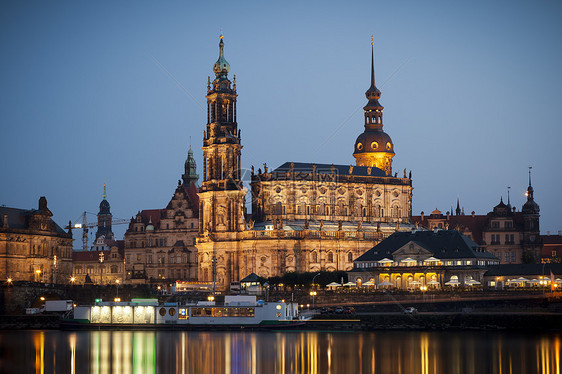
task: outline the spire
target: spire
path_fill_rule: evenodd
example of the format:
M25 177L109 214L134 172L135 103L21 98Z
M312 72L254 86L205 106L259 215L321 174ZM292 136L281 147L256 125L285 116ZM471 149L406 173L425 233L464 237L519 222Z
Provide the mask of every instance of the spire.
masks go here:
M219 46L219 57L213 66L213 70L215 74L217 79L222 80L227 79L227 75L230 70L230 66L224 56L224 44L223 40L222 29L221 32Z
M532 186L531 179L531 171L532 167L530 165L529 170L529 185L526 192L527 200L529 201L533 200L533 196L534 190Z
M197 188L197 184L199 176L196 171L196 162L194 158L192 149L190 144L187 158L184 165L184 174L182 175L182 179L185 187L189 187L191 183L194 183ZM190 142L191 144L191 136L190 138Z
M508 186L507 189L507 194L508 200L507 204L509 208L510 207L511 209L510 198L510 188L512 187Z
M371 88L375 88L375 83L374 64L374 47L373 36L371 36L372 57L371 62Z
M375 107L381 107L382 110L382 106L377 102L381 95L381 93L376 86L375 82L374 61L374 50L373 35L371 38L371 48L372 52L371 65L371 84L369 88L365 94L369 102L366 107L372 106Z
M106 191L106 184L104 181L104 191L102 197L103 200L106 200L107 196Z
M460 215L461 215L461 211L460 204L459 196L457 196L457 203L455 213L457 216Z

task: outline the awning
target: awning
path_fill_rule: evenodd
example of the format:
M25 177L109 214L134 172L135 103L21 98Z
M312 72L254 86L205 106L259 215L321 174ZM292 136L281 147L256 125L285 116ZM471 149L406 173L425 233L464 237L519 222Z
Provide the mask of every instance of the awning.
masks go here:
M344 284L343 285L343 286L354 287L356 286L356 283L352 282L348 282Z
M426 283L429 285L438 285L439 283L438 281L432 280Z
M417 281L410 281L409 284L412 285L421 285L421 282Z
M411 258L407 258L402 260L399 262L410 263L417 263L417 260L415 260Z
M371 280L368 281L364 283L363 282L363 286L374 286L374 282Z
M387 258L384 258L384 259L377 261L381 264L384 264L393 263L394 261Z
M445 285L456 286L460 285L460 282L457 280L451 280L447 282L446 281Z
M472 286L476 285L480 285L482 283L473 279L471 279L465 282L465 283Z
M384 282L379 283L379 286L392 286L392 283L391 283L387 281L382 281Z
M339 283L335 282L330 282L332 283L327 284L327 287L340 287L343 286Z

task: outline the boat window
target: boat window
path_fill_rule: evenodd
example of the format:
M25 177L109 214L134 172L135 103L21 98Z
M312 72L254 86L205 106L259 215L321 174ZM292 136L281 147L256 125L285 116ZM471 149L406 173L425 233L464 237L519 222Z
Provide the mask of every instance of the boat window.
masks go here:
M175 308L170 308L168 312L170 316L174 316L176 311L175 312Z
M166 314L166 310L165 308L161 308L159 311L159 313L161 316L165 316Z

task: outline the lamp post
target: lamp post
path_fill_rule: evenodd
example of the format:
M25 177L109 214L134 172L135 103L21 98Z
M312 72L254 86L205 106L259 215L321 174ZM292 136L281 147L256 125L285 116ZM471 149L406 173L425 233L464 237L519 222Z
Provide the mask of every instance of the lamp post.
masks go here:
M37 281L39 284L40 280L41 269L40 271L40 269L36 269L35 272L37 276Z
M119 289L120 280L118 279L116 279L116 298L119 299L119 293L118 295Z
M316 277L320 275L320 273L318 273L313 277L312 284L313 289L315 284L314 282Z
M423 300L425 303L425 291L427 290L427 286L423 285L420 288L421 292L422 291Z
M8 286L11 286L12 285L12 281L13 281L11 277L9 277L8 279L7 277L7 282Z
M56 280L57 266L57 255L54 255L53 260L53 283L56 284Z
M104 254L102 253L99 254L100 270L100 285L103 285L103 270Z
M317 292L316 291L312 291L311 290L310 295L312 298L313 303L312 304L314 309L315 305L315 297L317 294Z
M70 280L73 287L76 279L74 276L70 278Z

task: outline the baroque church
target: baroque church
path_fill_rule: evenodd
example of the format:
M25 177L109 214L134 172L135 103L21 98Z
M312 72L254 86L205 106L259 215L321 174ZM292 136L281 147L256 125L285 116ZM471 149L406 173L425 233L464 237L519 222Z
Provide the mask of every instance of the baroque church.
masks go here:
M383 107L379 102L381 91L375 86L374 54L372 50L370 86L366 92L367 104L364 108L364 131L358 136L354 146L355 165L348 165L287 162L272 170L265 165L255 173L252 166L251 184L252 214L246 214L245 204L247 192L241 180L241 134L237 121L237 102L236 79L229 80L230 66L225 57L223 38L221 34L219 45L219 57L213 67L215 79L207 84L207 121L203 139L203 170L202 183L198 193L198 231L197 236L198 278L200 282L214 283L218 289L226 289L232 281L237 281L254 272L264 278L291 272L350 270L353 266L353 260L396 231L411 231L412 189L411 172L404 171L403 176L393 173L392 164L394 145L389 135L383 131Z

